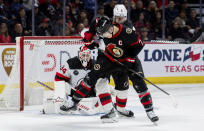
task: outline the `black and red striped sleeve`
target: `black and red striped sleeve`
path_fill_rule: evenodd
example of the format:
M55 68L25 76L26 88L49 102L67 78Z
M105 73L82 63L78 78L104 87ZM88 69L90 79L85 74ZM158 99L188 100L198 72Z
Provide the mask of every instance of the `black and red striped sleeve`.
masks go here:
M71 77L66 76L63 74L59 72L56 72L55 79L55 81L62 81L69 82L70 78Z

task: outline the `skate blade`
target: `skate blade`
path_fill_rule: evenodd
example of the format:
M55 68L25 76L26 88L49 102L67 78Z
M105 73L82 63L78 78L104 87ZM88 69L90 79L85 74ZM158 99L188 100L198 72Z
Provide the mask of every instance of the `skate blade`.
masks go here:
M158 123L157 122L153 122L154 127L155 126L158 126Z
M107 119L101 119L102 121L102 123L114 123L118 122L118 119L116 118L111 118Z
M64 115L69 115L76 114L76 111L64 111L60 110L59 113L59 114Z
M130 117L118 114L118 117L121 119L134 119L135 117L134 116Z

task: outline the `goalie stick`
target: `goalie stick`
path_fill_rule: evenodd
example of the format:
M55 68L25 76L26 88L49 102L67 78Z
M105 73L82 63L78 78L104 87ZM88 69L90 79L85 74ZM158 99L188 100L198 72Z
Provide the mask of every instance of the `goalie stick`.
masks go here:
M54 89L43 83L39 81L36 82L43 86L47 88L48 88L48 89L53 91Z
M128 67L122 63L117 60L113 58L112 59L112 60L124 67L129 71L135 74L149 83L164 93L170 97L172 101L174 107L176 108L178 104L177 103L175 99L172 95L169 95L171 94L167 92L156 85L144 77L140 74L138 73L134 70ZM108 55L106 52L102 51L105 55Z

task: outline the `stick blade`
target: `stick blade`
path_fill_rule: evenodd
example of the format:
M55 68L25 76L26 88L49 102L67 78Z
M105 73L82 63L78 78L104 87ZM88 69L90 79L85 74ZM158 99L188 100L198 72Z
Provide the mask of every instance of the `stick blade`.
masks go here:
M172 101L173 107L176 108L178 107L178 103L176 99L171 95L169 95Z

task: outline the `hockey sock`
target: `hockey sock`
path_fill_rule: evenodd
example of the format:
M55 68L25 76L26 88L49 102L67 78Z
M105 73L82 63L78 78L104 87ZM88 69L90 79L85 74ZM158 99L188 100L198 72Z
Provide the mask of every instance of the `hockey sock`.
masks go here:
M98 95L102 106L104 110L104 112L108 112L109 111L113 108L112 104L112 100L111 95L110 93L102 93L104 94L100 94Z
M153 106L152 99L150 92L146 91L145 91L141 93L139 93L139 97L142 104L147 112L153 110Z
M116 93L116 106L118 107L116 107L118 111L123 112L125 109L127 101L128 90L119 90L121 91L117 90Z

